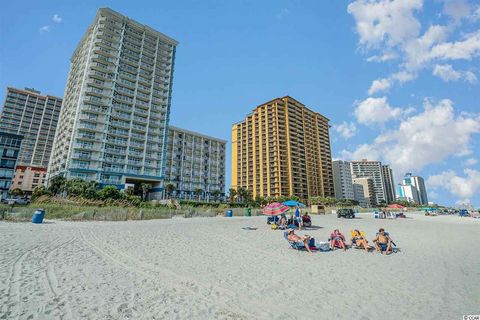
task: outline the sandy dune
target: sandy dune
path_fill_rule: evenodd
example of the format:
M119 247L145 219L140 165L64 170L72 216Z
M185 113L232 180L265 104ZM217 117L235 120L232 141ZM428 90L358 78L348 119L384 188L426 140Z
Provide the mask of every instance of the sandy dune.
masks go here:
M290 249L281 232L268 229L263 217L245 218L205 218L118 222L72 222L54 221L41 225L0 222L0 319L381 319L460 319L463 314L480 314L480 221L449 216L429 217L414 214L412 219L392 220L375 220L365 214L354 220L342 220L330 215L313 217L314 224L323 228L306 231L318 240L325 240L332 229L338 227L345 233L356 227L367 232L372 239L376 229L383 226L390 232L401 251L389 257L355 250L308 254ZM260 227L254 231L241 230L245 226Z

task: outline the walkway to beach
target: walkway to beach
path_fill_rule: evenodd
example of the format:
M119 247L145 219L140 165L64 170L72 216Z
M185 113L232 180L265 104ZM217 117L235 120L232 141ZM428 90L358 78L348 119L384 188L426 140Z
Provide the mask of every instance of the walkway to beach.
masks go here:
M0 319L146 319L150 318L161 319L269 319L460 319L463 314L480 314L480 254L477 247L480 242L480 221L450 216L427 217L415 214L413 219L375 220L365 214L352 221L329 216L313 216L313 223L323 228L306 232L318 240L326 240L334 227L347 234L355 227L366 232L370 241L379 227L384 227L393 237L401 251L389 256L355 250L308 254L290 249L281 232L269 230L264 217L242 218L207 218L114 222L74 222L52 221L42 225L0 222ZM253 231L241 230L245 226L259 227Z

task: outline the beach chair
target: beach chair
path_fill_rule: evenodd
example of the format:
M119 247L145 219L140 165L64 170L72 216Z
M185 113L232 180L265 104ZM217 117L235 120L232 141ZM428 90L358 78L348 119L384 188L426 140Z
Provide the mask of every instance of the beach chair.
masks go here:
M287 231L285 232L284 233L284 237L293 249L302 251L305 250L306 250L306 248L303 243L294 242L289 240L288 237L288 231ZM314 251L315 250L319 250L315 247L314 242L314 238L310 239L310 243L309 244L310 250Z
M360 236L361 236L365 239L367 239L366 235L364 231L360 231ZM351 230L351 239L353 239L355 235L355 231L353 230ZM353 245L355 245L355 248L361 248L357 246L354 240Z

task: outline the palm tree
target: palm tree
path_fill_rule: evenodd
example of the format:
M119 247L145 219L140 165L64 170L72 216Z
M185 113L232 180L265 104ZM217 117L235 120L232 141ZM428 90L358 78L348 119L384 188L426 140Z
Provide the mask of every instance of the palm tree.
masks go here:
M165 188L165 190L167 194L168 197L172 197L171 196L176 189L175 185L171 183L168 183Z
M246 195L246 191L247 191L245 188L241 187L240 186L237 190L237 197L239 201L239 202L243 203Z
M234 188L230 188L229 191L229 202L232 203L234 202L236 195L237 197L237 192Z
M142 195L142 200L145 201L147 197L147 196L150 191L152 187L151 184L145 183L141 183Z
M211 193L212 198L213 196L214 202L217 202L218 199L221 194L222 193L218 190L213 190Z
M199 196L198 197L198 201L200 201L200 198L203 192L204 191L200 188L196 188L194 191L195 195Z

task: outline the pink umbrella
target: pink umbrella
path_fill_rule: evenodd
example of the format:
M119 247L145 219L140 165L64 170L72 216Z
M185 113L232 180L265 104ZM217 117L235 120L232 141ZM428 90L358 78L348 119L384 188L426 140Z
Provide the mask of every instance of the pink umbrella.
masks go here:
M264 207L262 212L264 215L275 216L279 215L289 210L290 208L287 206L281 203L275 202L276 203L271 203Z

